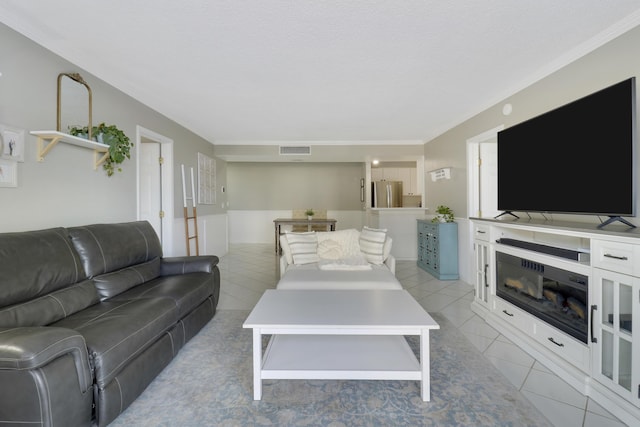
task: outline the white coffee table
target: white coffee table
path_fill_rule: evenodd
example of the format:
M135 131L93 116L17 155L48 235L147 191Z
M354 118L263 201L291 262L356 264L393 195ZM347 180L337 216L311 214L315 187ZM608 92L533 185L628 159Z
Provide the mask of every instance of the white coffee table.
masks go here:
M430 401L430 366L429 331L440 327L406 290L266 290L242 326L253 330L254 401L262 398L262 379L318 379L413 380L421 381L421 396L423 401ZM405 339L404 335L420 335L420 356L418 361ZM268 346L263 355L262 335L272 335Z

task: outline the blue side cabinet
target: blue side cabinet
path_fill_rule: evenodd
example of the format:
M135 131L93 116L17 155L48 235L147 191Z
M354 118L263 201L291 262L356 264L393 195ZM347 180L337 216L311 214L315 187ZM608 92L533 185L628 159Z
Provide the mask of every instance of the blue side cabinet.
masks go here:
M433 223L429 220L417 220L418 244L418 256L417 265L421 268L440 280L455 280L459 278L458 265L458 232L457 223L453 222L449 223Z

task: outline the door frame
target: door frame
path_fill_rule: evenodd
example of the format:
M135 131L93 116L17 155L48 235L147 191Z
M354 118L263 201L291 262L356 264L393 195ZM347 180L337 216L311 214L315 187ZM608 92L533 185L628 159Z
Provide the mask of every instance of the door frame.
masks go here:
M467 218L477 217L480 204L480 195L478 191L480 179L479 172L480 169L477 160L479 158L480 144L497 137L498 132L504 129L505 125L500 125L481 133L471 138L467 139L466 144L467 168ZM472 237L469 239L470 247L470 253L474 254L474 226L472 221L468 221L468 235ZM472 264L470 271L475 271L475 266ZM470 260L475 260L475 257L469 257Z
M477 191L479 184L479 166L476 160L479 156L479 147L481 143L497 137L497 133L505 128L503 124L487 131L466 140L467 152L467 215L469 218L477 216L477 213L480 205L479 200L479 195Z
M172 256L173 252L174 232L173 234L174 214L174 193L173 189L174 185L173 176L173 140L139 125L136 125L136 207L138 220L142 219L141 215L140 172L141 145L146 140L161 144L161 150L163 161L161 170L162 174L161 192L162 198L162 204L161 208L164 213L162 220L162 225L163 235L161 241L164 256Z

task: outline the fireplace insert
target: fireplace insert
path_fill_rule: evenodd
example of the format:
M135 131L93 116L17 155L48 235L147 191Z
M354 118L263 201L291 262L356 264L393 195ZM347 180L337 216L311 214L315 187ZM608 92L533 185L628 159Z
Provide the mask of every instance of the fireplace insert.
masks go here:
M500 252L496 252L496 290L497 296L513 304L581 341L587 344L588 328L588 277L577 273L564 270Z

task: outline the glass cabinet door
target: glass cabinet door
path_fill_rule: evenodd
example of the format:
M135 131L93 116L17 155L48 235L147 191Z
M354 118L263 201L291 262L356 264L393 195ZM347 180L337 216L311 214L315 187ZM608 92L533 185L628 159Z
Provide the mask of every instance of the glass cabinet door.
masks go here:
M639 279L633 277L596 269L596 287L597 293L592 311L595 321L593 334L595 339L594 346L594 373L600 381L609 387L638 402L640 390L640 359L634 361L634 356L638 359L638 338L634 335L633 326L634 322L637 329L640 301L640 292Z
M486 243L475 242L475 260L476 278L475 282L476 288L475 297L478 302L488 307L489 301L490 287L489 282L491 264L489 259L490 249Z

